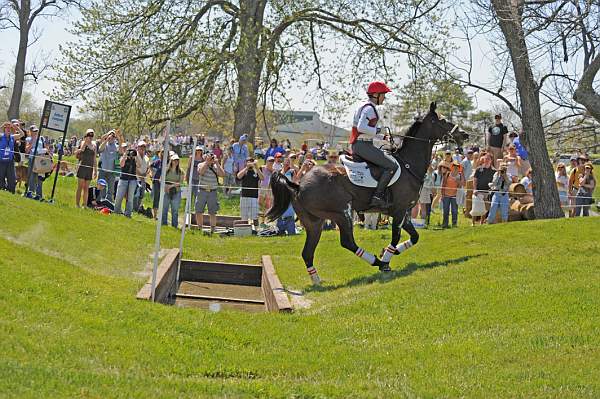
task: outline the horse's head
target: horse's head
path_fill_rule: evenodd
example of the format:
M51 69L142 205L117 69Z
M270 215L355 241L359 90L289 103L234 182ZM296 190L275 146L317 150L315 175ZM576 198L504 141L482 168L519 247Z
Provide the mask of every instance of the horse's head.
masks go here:
M455 142L459 148L468 137L466 133L458 128L458 125L448 122L444 117L439 115L436 111L437 104L433 101L430 105L430 111L423 117L419 131L419 136L434 141L449 140Z

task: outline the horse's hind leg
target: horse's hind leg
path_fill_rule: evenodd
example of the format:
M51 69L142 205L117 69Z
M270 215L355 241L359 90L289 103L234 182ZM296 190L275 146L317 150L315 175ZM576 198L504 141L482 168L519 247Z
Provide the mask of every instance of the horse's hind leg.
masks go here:
M412 223L409 213L405 213L403 217L394 216L392 224L392 241L388 247L384 248L381 261L388 265L393 255L398 255L411 247L417 243L419 239L419 235ZM403 229L409 233L410 239L405 241L398 245L401 235L401 229Z
M377 266L382 271L389 271L389 267L381 262L376 256L361 248L356 243L353 234L353 224L351 214L347 212L344 213L336 214L333 220L335 221L339 228L340 234L340 240L342 247L352 252L372 266Z
M319 285L321 281L316 269L313 264L315 251L321 236L324 220L302 212L299 217L306 232L306 238L302 254L303 259L305 263L308 272L314 285Z

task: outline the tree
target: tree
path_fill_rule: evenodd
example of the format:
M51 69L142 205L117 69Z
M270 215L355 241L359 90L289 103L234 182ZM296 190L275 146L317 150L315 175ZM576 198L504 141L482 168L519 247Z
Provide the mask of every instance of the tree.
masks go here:
M20 119L30 124L35 124L39 123L39 118L42 110L40 106L36 103L34 95L25 87L21 96ZM7 114L12 96L10 88L6 88L8 89L0 91L0 114Z
M402 125L409 125L413 122L416 115L424 115L428 109L429 105L431 101L436 101L438 105L438 112L446 117L447 119L459 124L463 127L468 120L469 113L474 109L471 97L465 91L463 87L450 77L444 77L440 79L430 79L425 75L421 75L411 81L400 90L400 100L401 106L399 114L397 116L397 121Z
M66 6L73 4L80 4L79 0L0 0L0 30L5 29L15 29L19 31L19 42L17 56L14 71L14 78L11 99L7 114L9 119L15 118L19 118L20 112L20 107L25 79L28 75L36 82L47 67L46 63L42 61L42 65L33 65L31 69L26 72L26 66L28 50L31 43L30 36L33 32L34 25L38 18L45 18L58 15ZM39 38L34 37L33 43Z
M424 0L407 4L382 0L375 0L368 5L358 0L295 1L291 0L159 0L148 2L133 0L109 0L94 3L82 11L83 18L73 30L81 41L63 49L65 60L61 65L58 81L63 89L58 95L63 98L84 96L88 103L94 103L99 93L111 93L118 88L110 108L115 112L140 107L139 117L151 124L161 123L168 119L180 119L208 108L232 108L234 116L233 133L237 137L244 133L255 134L259 103L264 109L268 101L294 82L325 87L320 75L340 73L340 64L351 63L356 75L354 79L364 85L367 79L386 74L395 62L389 54L416 52L420 42L436 45L438 29L444 22L434 17L433 12L440 0ZM328 63L324 53L341 52L344 57Z
M521 105L523 129L526 133L525 138L526 147L530 150L533 173L535 210L536 218L552 218L565 217L561 208L552 165L548 155L542 120L539 92L541 85L535 80L530 62L522 21L524 3L511 0L492 0L493 8L507 45L511 60Z
M553 218L565 216L561 209L552 166L548 155L541 109L542 105L540 97L544 98L544 103L557 108L570 110L568 117L581 115L581 108L571 102L564 101L564 96L558 95L554 89L564 80L572 81L571 77L564 73L558 73L556 69L556 54L546 34L553 17L543 16L541 11L565 1L551 0L472 0L473 8L462 4L457 19L464 34L468 52L468 59L464 60L456 56L445 64L439 62L431 62L431 59L446 60L434 50L430 50L429 56L422 55L422 60L427 61L442 73L446 73L448 64L460 74L456 79L461 83L495 97L519 117L525 133L524 144L529 151L533 172L535 211L537 218ZM496 73L497 78L490 82L479 83L473 79L474 68L472 39L477 35L484 36L489 40L491 49L490 54L482 54L487 62L477 61ZM507 46L498 46L497 43L505 43Z

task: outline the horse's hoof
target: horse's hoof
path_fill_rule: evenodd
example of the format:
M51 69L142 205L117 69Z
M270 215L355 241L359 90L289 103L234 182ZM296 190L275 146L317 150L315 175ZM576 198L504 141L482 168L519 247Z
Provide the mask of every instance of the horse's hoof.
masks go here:
M309 277L311 277L311 279L313 286L321 286L321 280L318 274L313 274Z
M389 264L390 263L381 263L383 264L379 265L379 271L384 273L391 272L392 270Z

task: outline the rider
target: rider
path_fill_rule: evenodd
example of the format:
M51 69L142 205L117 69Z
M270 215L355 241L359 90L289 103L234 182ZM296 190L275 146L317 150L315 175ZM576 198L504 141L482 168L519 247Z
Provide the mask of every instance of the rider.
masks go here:
M358 108L354 116L352 131L350 142L353 154L357 155L361 158L382 168L382 173L370 203L370 206L374 208L384 208L388 207L385 198L385 191L389 183L397 169L397 164L390 159L380 150L373 145L373 139L376 135L380 134L381 128L377 126L379 116L376 105L381 105L385 98L385 94L391 92L385 83L377 81L368 84L367 94L370 101Z

